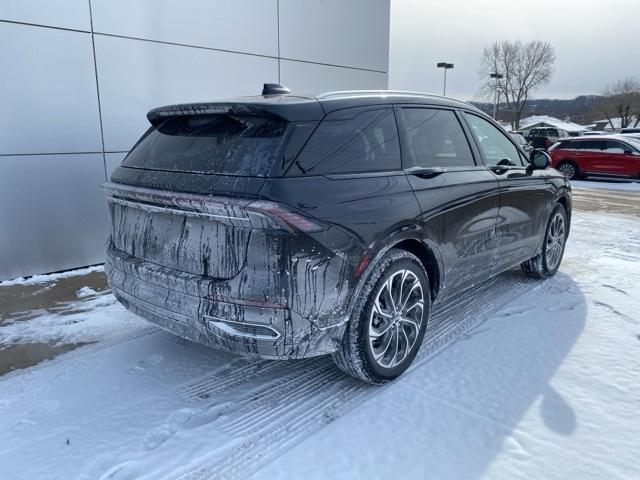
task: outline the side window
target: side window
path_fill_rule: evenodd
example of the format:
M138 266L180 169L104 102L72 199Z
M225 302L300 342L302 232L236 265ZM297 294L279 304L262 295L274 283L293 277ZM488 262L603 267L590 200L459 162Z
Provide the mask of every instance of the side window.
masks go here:
M626 149L630 148L620 142L607 140L609 141L606 141L606 149L607 153L618 154L623 154L625 150Z
M593 151L600 151L604 150L605 146L605 142L604 141L594 140L587 140L579 142L580 146L579 148L582 150Z
M464 113L465 117L469 124L472 132L476 139L483 153L488 165L520 166L524 165L518 150L516 146L507 138L506 134L487 121L475 115Z
M471 150L462 128L454 112L447 110L420 108L403 108L402 110L407 132L408 144L417 166L426 167L437 166L441 167L454 166L475 166L475 164Z
M294 163L293 174L357 173L391 170L399 170L401 166L399 140L394 113L390 108L374 109L353 108L332 112L323 120L307 143Z

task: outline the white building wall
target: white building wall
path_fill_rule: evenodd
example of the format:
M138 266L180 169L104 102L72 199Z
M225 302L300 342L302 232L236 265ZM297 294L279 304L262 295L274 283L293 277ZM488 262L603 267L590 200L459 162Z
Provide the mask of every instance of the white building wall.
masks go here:
M182 0L23 0L0 2L0 63L3 67L0 108L0 280L102 262L107 229L106 205L99 186L147 127L145 114L149 109L163 104L210 100L259 93L263 83L278 81L298 91L311 92L347 89L379 89L388 87L389 0Z

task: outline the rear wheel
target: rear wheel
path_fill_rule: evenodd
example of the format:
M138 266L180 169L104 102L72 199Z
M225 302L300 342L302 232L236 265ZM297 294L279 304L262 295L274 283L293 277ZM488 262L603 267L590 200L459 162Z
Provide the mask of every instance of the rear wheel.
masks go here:
M564 206L560 204L556 204L550 216L546 229L543 245L540 253L534 257L527 261L522 263L521 267L524 273L535 278L547 278L555 275L560 266L564 251L568 232L568 228L567 215Z
M567 179L572 180L578 179L580 177L580 173L578 168L576 164L572 161L563 161L558 165L557 170L564 175Z
M397 378L409 367L419 349L425 332L430 306L429 281L423 266L417 257L407 251L392 249L383 258L369 276L359 300L355 307L340 348L333 356L335 362L342 371L356 378L372 384L381 384Z

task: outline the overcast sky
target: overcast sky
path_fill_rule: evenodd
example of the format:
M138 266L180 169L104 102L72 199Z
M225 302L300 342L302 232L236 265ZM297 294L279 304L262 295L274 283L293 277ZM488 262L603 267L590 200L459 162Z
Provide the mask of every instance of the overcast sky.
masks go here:
M640 77L640 0L391 0L391 24L389 88L442 94L442 69L437 69L435 64L440 61L454 62L455 68L447 72L447 95L466 100L475 99L479 82L477 71L482 48L496 40L539 39L550 42L557 50L556 72L549 85L534 93L535 98L571 98L583 94L599 93L607 83L629 76Z

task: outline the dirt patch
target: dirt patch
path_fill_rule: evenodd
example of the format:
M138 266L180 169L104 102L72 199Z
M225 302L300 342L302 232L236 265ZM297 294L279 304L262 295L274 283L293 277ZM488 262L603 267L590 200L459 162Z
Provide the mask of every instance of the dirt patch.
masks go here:
M79 299L77 292L83 287L88 287L97 293L101 293L109 290L104 272L91 272L87 274L64 278L55 281L33 284L0 286L0 324L32 319L43 313L50 313L65 314L82 312L82 307L76 303L84 298L90 298L94 295L90 293ZM72 309L68 304L71 302L76 302Z
M66 353L88 343L78 343L57 345L49 343L25 343L12 345L0 350L0 376L4 375L15 370L23 369L37 364L45 360L51 359L61 354Z
M46 282L0 286L0 337L2 333L2 326L18 321L27 321L44 314L70 315L88 311L86 301L108 292L109 288L103 272L92 272L82 275L72 276ZM53 341L47 342L38 342L14 344L0 346L0 376L16 370L27 368L78 348L87 343L71 343L61 344Z

